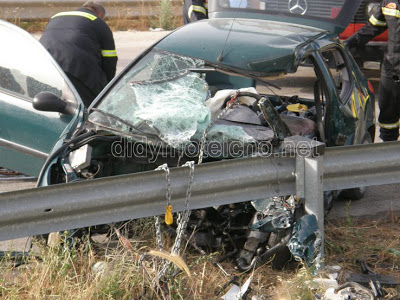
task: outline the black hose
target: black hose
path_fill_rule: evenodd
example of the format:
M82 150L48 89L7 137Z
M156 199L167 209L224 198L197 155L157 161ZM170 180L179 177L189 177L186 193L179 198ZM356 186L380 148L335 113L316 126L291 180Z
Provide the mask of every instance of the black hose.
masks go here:
M257 101L257 102L264 97L260 95L255 93L247 92L239 92L241 91L237 92L236 97L241 97L246 96L255 98ZM232 96L233 95L229 95L224 101L224 103L225 107L227 103L231 100Z
M237 265L240 271L242 272L246 272L250 270L254 269L260 266L269 258L273 255L284 249L289 241L291 236L292 235L288 234L277 244L275 245L259 256L255 256L250 264L247 263L244 258L239 258L237 261Z

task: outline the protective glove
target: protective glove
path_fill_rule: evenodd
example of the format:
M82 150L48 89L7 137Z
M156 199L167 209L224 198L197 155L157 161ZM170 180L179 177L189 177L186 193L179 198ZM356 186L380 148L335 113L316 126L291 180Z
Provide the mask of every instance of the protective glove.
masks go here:
M354 34L352 36L347 39L343 42L344 46L349 49L357 46L358 42L358 35Z

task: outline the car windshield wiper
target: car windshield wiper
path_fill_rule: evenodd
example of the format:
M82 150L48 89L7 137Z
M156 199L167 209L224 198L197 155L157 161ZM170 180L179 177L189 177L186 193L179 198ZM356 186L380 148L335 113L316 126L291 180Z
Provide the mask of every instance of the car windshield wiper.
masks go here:
M91 111L97 112L104 115L109 118L113 119L129 127L129 131L135 131L140 134L148 136L151 135L149 136L159 137L159 134L161 134L157 128L153 127L152 128L158 132L157 134L145 132L142 130L136 127L130 123L124 120L117 116L107 112L105 112L97 108L91 108ZM107 127L105 125L99 124L105 127ZM109 129L113 129L112 127L108 127L109 128Z
M192 72L214 72L218 70L214 67L208 67L204 66L206 67L192 68L190 68L189 71Z
M129 83L131 86L142 85L159 84L176 80L183 77L187 75L191 70L184 70L181 72L177 73L170 77L166 77L164 78L158 79L138 81L130 81Z
M281 90L281 87L267 80L261 79L262 75L262 74L258 75L255 75L248 72L246 72L242 70L233 69L233 68L222 67L218 65L214 66L213 63L202 68L193 68L189 69L189 71L194 72L219 72L224 73L230 75L234 74L233 75L237 76L246 77L253 79L266 85L270 86L279 90Z

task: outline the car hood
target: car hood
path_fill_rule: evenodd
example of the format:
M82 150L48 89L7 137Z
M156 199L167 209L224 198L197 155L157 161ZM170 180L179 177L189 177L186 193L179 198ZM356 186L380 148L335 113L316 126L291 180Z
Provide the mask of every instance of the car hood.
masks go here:
M278 74L291 71L295 65L298 49L317 37L327 32L320 29L280 22L249 19L234 19L225 18L221 19L211 19L193 23L182 27L165 38L157 44L155 48L186 56L198 58L212 64L240 70L258 76Z
M348 25L354 16L360 4L361 0L267 0L211 0L209 4L209 18L245 18L271 20L283 20L289 23L305 25L311 26L330 31L331 33L340 34Z

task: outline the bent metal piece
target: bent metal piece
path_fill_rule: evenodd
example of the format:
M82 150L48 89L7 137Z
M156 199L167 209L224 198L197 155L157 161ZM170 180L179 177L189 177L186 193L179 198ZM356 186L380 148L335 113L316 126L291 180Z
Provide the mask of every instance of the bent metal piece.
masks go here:
M263 97L259 99L258 106L265 120L275 133L278 140L283 141L285 137L289 137L291 135L289 129L286 124L282 121L282 119L274 107L269 99L265 97Z

